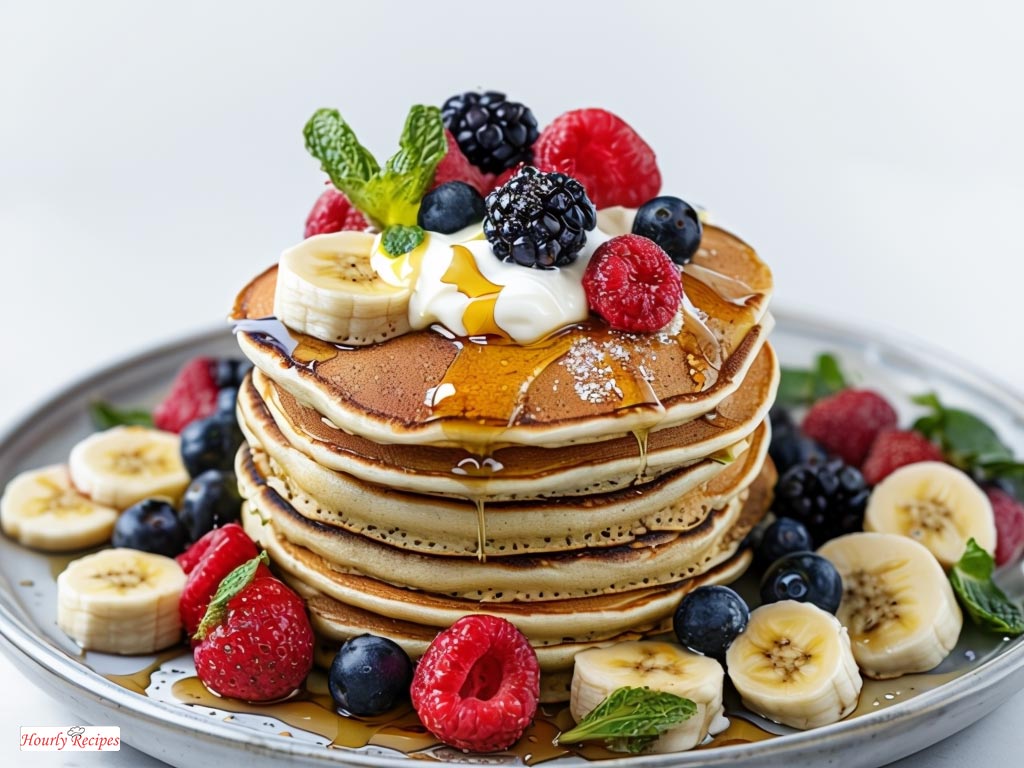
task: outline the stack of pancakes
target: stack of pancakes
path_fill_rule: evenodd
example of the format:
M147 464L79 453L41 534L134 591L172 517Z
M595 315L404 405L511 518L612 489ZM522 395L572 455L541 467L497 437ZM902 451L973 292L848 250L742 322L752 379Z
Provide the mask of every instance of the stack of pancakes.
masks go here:
M664 632L681 597L698 585L729 582L744 571L750 556L739 545L768 508L775 473L766 457L769 438L766 416L778 382L778 364L767 338L771 274L750 247L723 230L707 226L697 256L685 268L682 322L657 334L633 334L611 330L597 317L528 347L489 337L459 338L440 327L412 332L369 347L340 348L291 331L272 318L276 269L258 275L239 295L233 316L240 346L256 367L239 392L239 417L248 441L237 456L246 530L265 547L284 577L305 597L321 641L320 660L328 663L343 639L368 632L394 639L416 659L437 633L465 614L486 612L510 619L537 649L542 671L542 700L567 699L574 653L587 647Z

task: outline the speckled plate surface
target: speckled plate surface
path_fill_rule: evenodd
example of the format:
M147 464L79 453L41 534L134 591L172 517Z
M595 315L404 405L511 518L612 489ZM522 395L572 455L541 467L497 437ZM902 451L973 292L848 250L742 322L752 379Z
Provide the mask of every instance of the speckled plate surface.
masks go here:
M303 765L355 765L381 767L408 765L406 756L381 745L355 749L331 748L322 734L262 712L245 714L180 702L172 693L174 681L191 675L188 654L163 658L152 675L141 676L146 696L113 681L110 676L136 674L155 660L82 653L56 628L54 577L71 557L44 557L0 537L0 647L37 686L68 704L89 723L120 725L124 741L172 764L193 768L245 762L252 766ZM856 715L838 724L802 733L772 726L734 707L734 713L778 734L773 738L679 754L616 758L601 764L620 766L817 766L835 762L847 768L873 768L916 752L979 720L1024 685L1024 637L1013 640L983 635L967 627L957 648L935 673L866 686ZM901 410L901 423L912 417L908 395L934 389L951 404L970 409L992 423L1018 455L1024 454L1024 399L970 371L943 354L908 343L880 339L874 335L780 312L772 339L784 365L806 365L821 351L836 352L853 379L887 393ZM152 405L184 361L197 354L238 354L229 334L220 329L173 343L88 376L32 412L0 437L0 486L21 470L64 460L73 443L90 432L87 404L99 398L123 405ZM434 749L421 756L443 761L518 763L523 756L465 757L451 751ZM1000 573L1002 586L1018 600L1024 595L1024 578L1019 565ZM558 765L581 764L581 758L558 758Z

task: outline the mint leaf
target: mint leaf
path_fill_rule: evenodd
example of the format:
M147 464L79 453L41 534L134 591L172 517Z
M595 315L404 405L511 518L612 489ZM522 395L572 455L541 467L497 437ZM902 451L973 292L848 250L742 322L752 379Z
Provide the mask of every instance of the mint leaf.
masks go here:
M303 131L307 151L321 162L321 167L337 188L354 200L353 195L358 193L369 179L379 172L379 165L371 153L360 144L354 133L337 110L323 108L316 111L306 124Z
M154 426L151 414L147 411L139 409L118 409L106 402L99 401L93 403L89 409L90 418L97 430L105 430L115 426L128 425L136 425L148 427Z
M836 358L830 354L820 354L816 360L814 368L809 370L783 367L776 402L786 407L809 405L822 398L835 393L845 388L847 383Z
M951 584L961 603L977 625L995 632L1013 636L1024 633L1024 613L994 583L991 578L994 567L994 561L991 555L983 549L971 537L963 556L953 567L949 575Z
M207 633L223 621L227 603L236 596L251 583L260 564L269 565L269 557L264 550L257 556L237 567L224 577L209 604L201 622L192 639L202 640L206 637Z
M398 257L413 250L422 243L426 236L425 230L418 226L393 225L384 230L382 237L382 245L387 254L393 257Z
M555 743L571 743L594 740L603 740L616 749L633 753L641 752L662 734L696 714L696 705L690 700L667 692L635 687L622 687L614 691L572 729L556 736Z

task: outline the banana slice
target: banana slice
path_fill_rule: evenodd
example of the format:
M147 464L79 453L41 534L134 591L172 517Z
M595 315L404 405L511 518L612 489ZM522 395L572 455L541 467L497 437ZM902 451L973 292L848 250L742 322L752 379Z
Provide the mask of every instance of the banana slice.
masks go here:
M120 654L141 654L154 652L180 642L182 629L178 603L187 577L173 558L129 549L108 549L73 561L57 578L58 597L57 614L58 626L85 649Z
M856 707L862 683L846 629L834 616L809 603L781 601L759 607L752 612L747 627L730 646L726 658L729 676L747 708L772 720L799 729L808 729L836 722L850 713Z
M21 473L8 483L0 500L0 520L4 533L18 541L22 545L49 552L64 552L89 548L109 541L118 514L117 510L97 503L79 493L74 487L65 465L54 465Z
M965 473L943 462L921 462L902 467L885 478L872 492L865 513L864 530L897 534L910 537L925 546L947 570L958 561L965 551L968 540L973 537L980 547L991 553L995 552L996 532L992 507L985 494Z
M288 328L331 343L360 346L374 344L410 331L408 312L411 290L409 285L393 285L381 278L370 263L375 236L363 232L344 231L311 237L284 252L279 264L274 305L275 316Z
M176 434L139 426L121 426L92 434L73 447L69 459L70 477L75 487L94 501L122 510L146 498L165 497L177 503L191 480L182 462L180 454L180 439Z
M653 690L668 692L692 700L697 706L696 713L678 726L666 732L653 744L652 751L660 753L684 751L693 748L704 740L714 720L721 715L724 675L721 665L713 659L696 654L670 643L654 641L631 641L583 651L576 655L571 687L570 712L577 723L614 691L622 687L647 687Z
M905 536L880 533L854 533L830 540L817 552L834 564L842 577L845 592L836 616L849 632L854 656L863 673L871 678L884 679L933 669L948 655L957 643L963 620L949 581L938 562L924 546Z

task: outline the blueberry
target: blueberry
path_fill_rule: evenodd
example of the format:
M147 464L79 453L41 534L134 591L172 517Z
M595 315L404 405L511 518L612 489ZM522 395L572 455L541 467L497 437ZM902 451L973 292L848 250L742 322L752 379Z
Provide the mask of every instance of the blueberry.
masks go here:
M749 610L742 597L729 587L715 585L697 588L682 599L674 614L673 623L675 633L680 643L694 651L720 660L724 658L730 644L746 627L749 619Z
M413 666L409 657L401 647L389 639L369 634L365 634L348 640L341 646L332 663L328 678L329 690L337 706L349 713L359 716L373 716L381 714L391 709L408 695L413 673Z
M173 506L163 499L148 499L137 503L124 511L116 521L112 537L112 546L128 548L174 557L184 551L188 543L188 535Z
M757 558L763 567L770 565L783 556L791 553L807 551L813 548L813 543L810 535L805 526L798 521L791 518L781 517L769 525L764 531L756 551Z
M681 199L670 196L653 197L638 209L632 228L632 233L649 238L659 245L676 264L683 265L689 262L698 249L702 235L702 226L696 210Z
M831 562L813 552L796 552L784 556L773 563L765 573L760 586L760 597L765 604L783 600L792 600L811 603L828 612L834 614L838 608L843 594L843 585L840 575Z
M238 394L238 387L224 387L219 390L218 393L215 414L227 416L234 419Z
M483 197L471 186L463 182L453 181L438 186L423 197L417 219L418 224L422 229L448 234L456 232L484 219L486 211Z
M203 472L193 479L185 493L179 514L179 518L186 529L191 541L195 541L209 531L240 519L241 498L234 473L211 469Z
M244 438L233 413L229 416L218 414L191 422L183 428L180 434L181 457L186 468L193 478L210 469L219 469L227 472L232 470L236 453Z
M213 373L215 384L218 389L229 387L238 387L248 372L252 368L252 364L248 359L232 358L218 358L214 364Z

